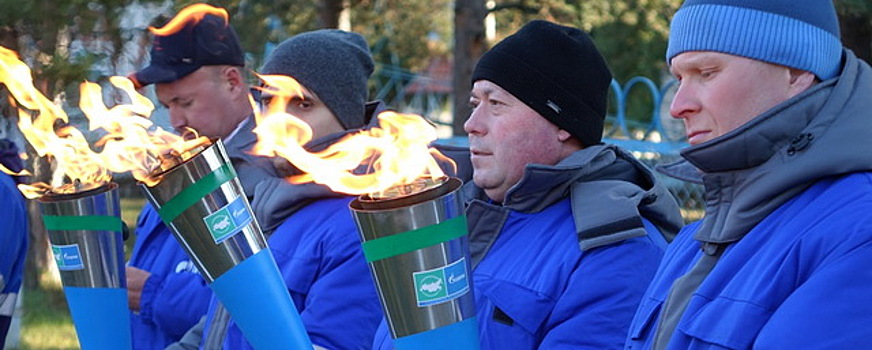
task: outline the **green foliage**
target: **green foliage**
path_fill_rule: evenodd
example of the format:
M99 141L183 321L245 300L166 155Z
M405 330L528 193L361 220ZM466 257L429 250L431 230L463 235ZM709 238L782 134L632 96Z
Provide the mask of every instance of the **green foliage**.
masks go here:
M23 59L31 63L39 85L49 97L67 88L70 84L79 82L88 76L87 70L96 59L95 57L71 57L71 40L77 38L109 40L115 48L120 47L121 38L119 32L117 19L122 8L130 0L70 0L64 1L42 0L21 1L11 0L0 0L0 34L0 41L3 45L19 52Z
M656 80L662 73L665 66L664 57L668 37L669 21L682 0L626 0L622 1L604 0L573 1L551 0L544 1L496 1L493 13L496 17L498 40L514 32L524 24L533 19L544 19L580 28L590 33L612 69L616 80L622 82L639 75L650 77Z
M868 0L833 0L836 8L840 15L850 15L857 16L872 17L872 1Z
M448 54L453 36L452 7L453 1L445 0L417 0L413 1L403 0L358 0L353 3L351 16L352 30L363 34L369 41L377 55L376 60L381 63L397 63L404 68L416 71L424 69L429 62L430 57Z
M626 0L620 1L606 0L568 1L560 0L522 1L496 1L491 13L496 17L497 41L516 31L524 24L535 19L544 19L558 23L583 29L590 34L611 68L615 80L622 84L636 76L646 76L658 83L665 72L665 55L668 38L669 22L682 0ZM646 89L640 86L632 90L627 109L628 116L632 119L646 122L650 120L651 111L654 103ZM616 110L613 102L609 109L612 113Z
M362 34L374 49L376 62L400 65L408 69L417 70L426 67L431 55L448 53L453 31L451 0L350 0L348 4L350 16L351 30ZM231 15L231 23L239 34L244 49L251 54L250 62L255 69L261 64L267 47L274 45L295 34L320 28L317 22L320 0L222 0L224 1L205 1L212 5L226 8ZM199 1L189 0L175 1L174 9L178 10Z

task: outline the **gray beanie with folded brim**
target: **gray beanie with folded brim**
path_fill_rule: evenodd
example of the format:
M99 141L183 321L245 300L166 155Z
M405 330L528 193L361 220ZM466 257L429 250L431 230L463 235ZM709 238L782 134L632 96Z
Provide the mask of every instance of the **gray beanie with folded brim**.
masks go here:
M298 34L288 39L277 46L267 59L260 71L261 75L284 75L292 77L305 87L317 95L333 113L346 130L363 127L365 119L365 105L367 98L367 82L374 69L374 65L367 42L360 34L333 29L324 29Z

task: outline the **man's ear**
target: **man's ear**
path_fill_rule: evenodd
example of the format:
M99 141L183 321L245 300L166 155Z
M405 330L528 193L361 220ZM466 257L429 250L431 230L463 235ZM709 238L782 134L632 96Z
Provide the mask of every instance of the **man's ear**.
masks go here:
M231 91L236 92L240 90L248 91L248 87L239 68L232 66L224 66L221 73L225 81L230 85Z
M569 132L563 129L558 129L558 134L557 132L558 139L559 141L564 142L571 138L572 136Z
M790 68L790 77L789 96L792 97L806 90L812 86L817 83L817 79L813 73L796 69Z

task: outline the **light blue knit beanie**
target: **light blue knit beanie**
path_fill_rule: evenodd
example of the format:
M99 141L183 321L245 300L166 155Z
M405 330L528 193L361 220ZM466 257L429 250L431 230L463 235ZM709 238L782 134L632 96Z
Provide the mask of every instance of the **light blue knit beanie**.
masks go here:
M831 0L686 0L672 20L667 53L667 64L678 54L688 51L715 51L749 58L811 72L822 80L834 77L840 73L842 54L838 19Z

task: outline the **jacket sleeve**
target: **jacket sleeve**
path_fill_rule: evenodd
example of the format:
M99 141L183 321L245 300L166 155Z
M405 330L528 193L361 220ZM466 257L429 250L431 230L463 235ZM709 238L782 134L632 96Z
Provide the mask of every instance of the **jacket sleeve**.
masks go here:
M754 349L852 349L867 348L872 335L872 303L868 302L872 291L872 232L868 232L868 220L863 220L867 222L860 231L864 231L865 241L837 254L821 251L820 247L817 252L811 252L807 255L828 254L824 263L813 271L809 278L796 288L793 292L774 312L759 334L754 345ZM846 240L844 236L840 236L839 240Z
M306 329L314 345L332 349L348 349L367 348L371 346L374 332L381 318L381 309L372 279L353 227L350 223L333 228L344 234L330 234L328 238L317 243L315 256L303 257L299 256L307 249L298 250L293 260L295 266L289 270L299 272L288 286Z
M182 247L172 237L168 237L161 246L146 250L142 245L145 244L138 235L136 248L130 262L139 261L141 254L159 254L154 260L159 260L149 266L137 266L136 262L130 265L148 270L150 274L143 287L140 298L140 316L144 321L153 323L159 328L176 339L195 324L206 313L211 295L211 291L197 270L187 267L179 270L179 262L190 262ZM137 231L148 232L153 236L157 230L168 230L160 220L156 211L150 206L146 206L138 220Z
M199 349L205 327L206 320L206 316L202 316L199 321L184 334L179 341L169 344L164 350L195 350Z
M647 236L634 238L618 243L593 249L585 253L579 265L570 278L569 284L562 296L557 300L554 308L544 327L545 334L539 348L544 349L622 349L628 330L636 309L647 287L654 275L662 255L662 249Z
M23 198L12 185L12 179L0 172L0 176L7 178L0 178L0 196L7 205L0 213L0 253L0 345L3 344L14 312L18 294L22 284L25 258L27 250L27 216Z
M181 337L187 329L191 328L206 313L211 295L211 291L201 276L193 272L179 272L171 271L168 275L164 276L153 274L148 278L142 291L140 315L145 319L151 321L175 337Z

